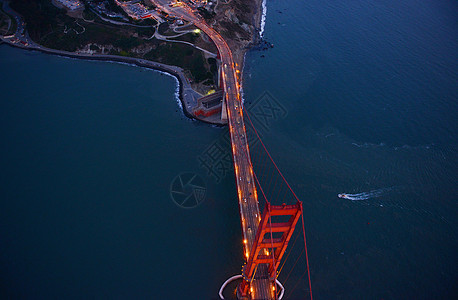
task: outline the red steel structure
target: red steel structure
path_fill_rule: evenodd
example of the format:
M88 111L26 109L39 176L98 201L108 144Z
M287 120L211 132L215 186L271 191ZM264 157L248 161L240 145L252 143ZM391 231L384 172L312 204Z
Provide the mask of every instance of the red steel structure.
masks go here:
M299 217L303 212L302 205L288 183L283 176L262 142L253 126L254 131L283 180L298 202L294 205L271 206L268 202L261 218L257 218L260 214L255 179L255 175L251 162L244 120L244 115L242 97L240 90L240 70L232 55L232 51L227 43L218 32L209 25L190 7L181 1L179 6L169 5L171 0L152 0L156 6L166 13L191 22L206 34L214 43L218 51L218 57L221 61L220 74L220 86L224 92L221 114L221 120L227 120L229 125L240 212L247 262L244 267L243 274L244 279L238 289L241 295L240 299L263 299L268 300L277 299L276 288L278 274L276 270L285 251ZM285 222L275 222L271 217L282 218L282 216L290 216L289 221ZM309 273L307 249L305 248L307 271ZM302 222L305 247L305 231L302 217ZM309 275L310 294L311 298L311 283ZM220 298L225 299L222 295L220 289ZM247 290L254 290L250 295ZM264 237L270 232L270 237ZM280 238L273 238L277 236L282 234ZM259 188L262 189L258 181Z
M237 294L243 297L248 297L250 290L250 284L255 277L257 268L259 264L264 264L268 265L268 270L269 278L273 283L274 287L277 276L277 269L285 252L299 218L303 212L302 202L298 201L295 205L286 205L286 204L275 206L267 202L256 234L251 253L243 269L242 275L243 279L242 283L238 287ZM281 216L290 216L286 222L274 222L273 217L279 217Z

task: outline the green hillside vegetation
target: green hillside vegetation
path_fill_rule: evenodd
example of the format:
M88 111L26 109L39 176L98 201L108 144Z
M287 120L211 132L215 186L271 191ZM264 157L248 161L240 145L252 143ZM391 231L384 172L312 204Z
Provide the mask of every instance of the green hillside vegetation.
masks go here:
M155 31L154 27L145 28L129 26L120 26L103 21L90 11L87 7L83 15L90 22L68 16L65 10L55 7L50 0L11 0L11 7L25 18L30 37L39 44L52 49L74 52L88 45L96 45L112 46L116 48L109 54L149 59L166 64L178 66L190 71L195 82L202 82L211 83L213 76L210 70L210 66L203 56L201 52L188 45L176 43L167 43L151 38ZM194 41L197 37L190 35L183 38L189 41ZM146 49L144 56L140 51L134 51L138 47ZM99 47L91 46L91 50L100 51Z
M160 62L179 66L190 71L196 82L200 82L206 80L212 80L213 76L209 69L209 65L205 61L202 54L191 46L185 44L173 43L159 42L155 50L152 50L145 55L145 58Z

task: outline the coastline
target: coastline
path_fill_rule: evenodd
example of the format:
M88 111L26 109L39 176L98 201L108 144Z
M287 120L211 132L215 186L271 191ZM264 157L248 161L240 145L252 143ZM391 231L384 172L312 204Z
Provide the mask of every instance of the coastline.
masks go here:
M28 47L10 43L2 38L0 41L0 45L4 44L12 47L30 51L38 51L47 54L70 58L97 61L101 61L127 64L162 72L175 78L178 83L178 94L180 102L180 106L182 109L185 116L191 119L196 119L188 110L183 96L184 84L190 85L189 84L181 68L142 59L110 55L88 55L69 52L40 47Z
M267 0L262 0L262 5L261 3L262 9L261 17L260 22L259 38L260 37L262 39L264 33L265 23L267 12Z
M241 68L240 70L243 76L245 64L245 59L247 52L260 43L263 37L267 8L267 0L255 0L257 9L255 14L253 14L252 19L252 26L254 27L254 31L252 35L252 40L244 47L233 51L234 60L240 64Z
M266 0L257 0L251 1L243 11L236 6L238 2L243 3L244 0L232 0L225 3L218 3L215 8L215 12L218 16L212 21L211 25L225 40L231 50L233 59L238 66L238 70L242 72L246 53L261 42L264 29L266 14ZM246 16L246 23L243 23L243 26L239 26L242 13L248 14ZM235 29L231 27L231 22L235 24ZM232 33L228 33L228 29L233 30Z
M178 99L177 103L186 117L192 120L198 120L208 124L219 126L225 126L225 123L208 121L197 117L191 112L195 105L190 105L197 101L189 91L196 93L193 89L182 68L176 66L168 65L148 60L123 56L96 54L84 54L53 49L44 47L32 41L26 32L22 36L29 43L19 43L9 40L19 32L19 27L13 36L0 36L0 45L5 44L13 47L31 51L38 51L47 54L70 58L121 63L137 66L165 73L173 77L177 80L178 87L175 91L175 95ZM262 37L264 31L266 8L266 0L256 0L256 5L257 9L252 18L254 30L251 42L242 47L232 50L235 62L239 62L242 75L244 70L246 53L255 45L259 43ZM15 12L16 17L23 18Z

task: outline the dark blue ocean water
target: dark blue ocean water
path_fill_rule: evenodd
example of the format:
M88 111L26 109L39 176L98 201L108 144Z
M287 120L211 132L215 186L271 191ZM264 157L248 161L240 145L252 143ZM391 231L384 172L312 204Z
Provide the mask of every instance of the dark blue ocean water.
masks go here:
M245 101L254 108L252 112L266 145L304 204L313 292L316 299L450 299L457 295L457 227L458 131L456 119L458 111L458 4L454 1L326 1L269 0L264 38L276 46L266 51L251 51L246 58L243 87ZM185 119L175 100L176 80L159 73L125 65L74 60L19 50L2 45L0 49L0 167L0 296L14 298L106 298L217 299L218 288L228 277L240 272L243 258L235 185L232 173L218 168L211 174L202 162L208 162L208 150L225 143L225 130ZM171 200L174 178L185 171L201 177L207 189L203 203L191 209L183 209ZM298 242L279 277L286 286L288 299L306 299L308 286L300 247ZM261 149L257 143L251 147L255 169L261 180L270 177ZM266 98L283 112L274 118L264 119L255 110ZM351 194L351 199L337 198L338 193ZM300 257L296 268L292 269L296 257ZM278 197L271 202L279 203L285 200Z

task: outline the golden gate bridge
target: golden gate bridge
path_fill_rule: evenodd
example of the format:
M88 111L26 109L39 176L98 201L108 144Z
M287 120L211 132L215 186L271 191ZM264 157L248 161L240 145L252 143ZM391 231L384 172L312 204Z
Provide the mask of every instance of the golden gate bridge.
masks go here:
M308 297L313 300L303 213L303 205L279 168L269 152L253 122L248 111L242 103L240 115L246 118L250 127L245 131L246 135L242 139L246 144L246 151L233 152L236 177L238 188L242 230L245 259L241 274L234 275L224 282L219 292L220 299L224 299L223 291L231 281L241 280L236 289L237 299L282 299L287 293L287 299L289 299L306 274L308 281ZM289 257L293 250L286 251L288 247L299 219L301 219L299 228L301 232L296 233L291 248L295 246L300 236L304 239L301 253L296 257L282 284L278 279ZM296 281L291 290L286 293L284 286L303 255L305 253L305 270ZM253 183L238 176L237 163L243 161L248 162L254 179ZM255 173L248 149L249 139L257 146L256 154L259 170ZM244 197L241 191L248 184L249 196L256 202L257 209L246 209L245 206L249 206L249 199ZM253 217L253 213L256 221L249 226L245 226L246 220ZM260 205L265 206L261 216L258 212ZM235 128L230 128L231 135L235 133ZM240 126L241 122L235 122L236 126ZM258 178L257 174L265 174ZM272 202L281 204L274 206ZM242 158L234 157L241 154ZM258 197L257 189L261 192Z
M231 50L225 40L192 8L182 1L177 5L171 5L171 0L153 0L156 6L168 14L191 22L206 34L216 45L221 64L220 69L221 78L220 82L223 93L222 111L221 118L227 120L229 127L241 222L245 260L241 275L234 276L230 279L242 278L241 282L237 288L236 294L239 299L263 299L267 300L283 298L285 291L282 284L278 282L278 276L283 268L280 264L298 221L302 216L302 226L306 264L306 271L308 275L309 295L312 300L312 293L303 215L303 206L267 150L247 111L243 106L240 90L239 66L234 62ZM269 191L266 193L254 171L250 156L249 148L244 119L245 114L256 136L281 180L276 180L287 186L286 193L282 196L270 197ZM265 205L262 217L260 212L257 188L261 191L261 200ZM223 299L222 291L229 281L225 281L218 295ZM271 205L272 200L280 200L282 205ZM294 203L289 203L287 196L291 196ZM271 189L269 183L267 190Z

